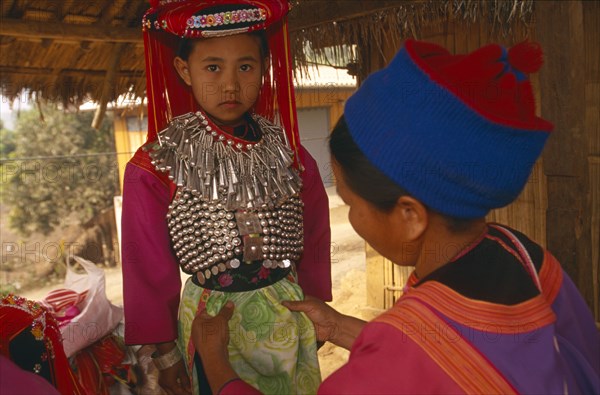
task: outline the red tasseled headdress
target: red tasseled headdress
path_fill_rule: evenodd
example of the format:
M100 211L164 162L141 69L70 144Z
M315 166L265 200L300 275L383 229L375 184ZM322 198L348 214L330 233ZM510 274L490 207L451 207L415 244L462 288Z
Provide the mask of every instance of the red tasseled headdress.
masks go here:
M157 133L175 116L197 110L197 104L191 91L180 79L173 65L180 38L206 38L264 30L268 40L271 61L270 68L265 71L264 82L254 112L274 122L275 106L276 99L279 119L285 131L295 156L296 166L300 161L298 156L299 140L292 72L292 62L289 45L288 25L286 16L290 8L287 0L162 0L151 0L151 7L144 16L143 22L147 83L148 111L148 141L155 141Z

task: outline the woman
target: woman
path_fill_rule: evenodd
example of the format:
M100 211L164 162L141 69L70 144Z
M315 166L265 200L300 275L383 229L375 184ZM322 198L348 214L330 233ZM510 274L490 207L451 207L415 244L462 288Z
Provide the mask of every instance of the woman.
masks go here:
M331 134L330 145L339 194L350 207L349 218L355 230L381 254L399 265L415 267L402 296L393 307L368 324L339 313L317 300L284 303L292 311L304 311L317 327L317 337L351 350L349 361L320 385L318 394L449 393L495 394L500 393L600 393L600 341L590 311L555 257L521 233L499 225L484 222L489 210L507 205L519 195L553 125L536 116L532 89L526 74L537 71L542 64L542 52L536 44L522 43L508 50L492 44L467 55L453 56L440 46L409 40L388 67L369 77L345 105L345 114ZM235 307L230 303L214 318L202 312L195 320L192 338L206 366L211 366L207 376L216 394L258 393L232 373L224 351L229 335L222 330Z

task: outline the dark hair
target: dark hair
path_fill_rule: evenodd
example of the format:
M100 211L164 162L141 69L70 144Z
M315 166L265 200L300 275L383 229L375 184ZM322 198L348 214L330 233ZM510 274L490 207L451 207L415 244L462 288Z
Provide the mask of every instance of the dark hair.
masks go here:
M387 212L393 208L400 197L409 194L373 165L366 157L354 141L350 133L343 114L338 121L331 134L329 140L329 145L332 158L340 165L345 182L352 191L382 211Z
M186 61L187 61L194 47L195 43L204 39L200 38L193 39L187 38L180 39L176 55ZM260 51L261 59L268 57L270 52L267 38L264 30L257 30L246 34L255 37L257 37L259 41L259 47Z
M410 196L410 194L373 165L356 144L351 135L344 117L342 114L331 134L329 140L329 146L332 158L340 167L345 182L353 192L383 212L390 212L400 197L405 196ZM446 220L449 230L457 233L466 230L476 220L452 217L426 207L430 211L436 212Z

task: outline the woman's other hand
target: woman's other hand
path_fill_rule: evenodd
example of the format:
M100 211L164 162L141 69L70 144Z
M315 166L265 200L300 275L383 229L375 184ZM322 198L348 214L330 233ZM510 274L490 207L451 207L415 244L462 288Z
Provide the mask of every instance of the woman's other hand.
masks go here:
M217 394L224 384L238 377L229 362L228 345L230 339L229 334L229 328L228 324L233 314L234 308L234 304L229 300L216 316L209 315L205 310L200 311L196 316L192 324L192 341L201 359L207 377L213 393Z
M331 341L332 343L336 335L339 317L341 314L328 305L324 302L317 298L307 295L303 301L285 301L281 303L291 311L301 312L305 313L314 324L318 341Z
M324 302L317 298L307 295L304 301L285 301L281 303L290 310L305 313L314 324L317 338L318 341L329 341L343 348L350 349L353 343L365 324L365 322L359 319L341 314Z
M229 332L228 323L232 316L234 309L234 304L229 300L223 307L217 315L213 316L209 315L205 310L200 311L196 316L192 324L192 340L198 353L202 356L217 353L222 356L227 356L227 347L230 339Z

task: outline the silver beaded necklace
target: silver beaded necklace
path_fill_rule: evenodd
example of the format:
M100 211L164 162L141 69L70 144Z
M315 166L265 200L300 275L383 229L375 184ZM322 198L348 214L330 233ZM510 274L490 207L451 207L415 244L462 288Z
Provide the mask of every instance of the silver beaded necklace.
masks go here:
M222 202L228 210L243 209L256 209L281 202L301 191L302 183L297 170L292 167L292 153L282 128L257 115L252 116L262 131L261 141L254 143L250 143L222 132L201 112L187 114L174 118L166 129L158 133L158 141L150 153L153 165L160 171L169 171L169 177L178 187L191 192L203 201L212 202Z

